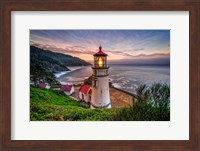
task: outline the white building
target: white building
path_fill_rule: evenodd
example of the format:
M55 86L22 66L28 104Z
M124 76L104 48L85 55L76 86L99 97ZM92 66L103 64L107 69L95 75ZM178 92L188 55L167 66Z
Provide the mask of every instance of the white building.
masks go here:
M79 92L79 99L86 102L86 103L91 102L91 98L92 90L90 86L88 85L84 85L84 84L80 87Z
M94 66L92 67L93 71L92 86L92 93L91 104L91 108L95 109L96 108L111 108L110 98L109 89L108 70L109 68L107 64L107 54L102 51L102 47L100 45L99 50L96 54L92 55L94 56Z
M45 89L50 89L51 88L49 84L45 83L42 83L38 84L38 87Z
M72 85L65 84L67 85L61 85L60 90L65 91L63 92L67 95L70 95L74 93L74 86Z

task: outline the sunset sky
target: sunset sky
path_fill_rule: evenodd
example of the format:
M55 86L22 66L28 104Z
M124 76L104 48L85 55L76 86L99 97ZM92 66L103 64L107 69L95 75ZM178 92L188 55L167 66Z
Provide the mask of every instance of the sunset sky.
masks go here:
M43 49L70 55L80 58L89 62L93 62L93 54L97 52L100 45L101 45L104 52L108 54L108 59L111 63L132 64L130 63L147 64L169 64L170 56L170 30L30 30L30 44Z

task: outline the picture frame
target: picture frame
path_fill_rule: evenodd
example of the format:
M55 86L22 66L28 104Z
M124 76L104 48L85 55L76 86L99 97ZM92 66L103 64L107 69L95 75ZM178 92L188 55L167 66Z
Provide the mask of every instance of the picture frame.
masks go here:
M200 4L199 0L193 0L189 1L185 0L166 1L158 0L147 0L143 1L131 0L126 1L116 0L109 0L105 2L98 0L90 1L92 0L78 0L74 1L68 0L46 0L42 1L38 0L4 0L0 2L0 40L0 49L1 47L0 56L1 63L0 80L1 84L0 95L0 104L1 108L0 113L0 133L1 135L0 150L67 150L186 150L196 151L200 149L200 96L200 72L199 68L200 64L199 60L200 54ZM38 140L34 141L30 140L11 140L11 88L10 90L11 82L11 13L12 11L189 11L189 140L122 140L113 140L109 141L103 140L80 140L74 141L70 140L56 140L52 141L44 140L42 141Z

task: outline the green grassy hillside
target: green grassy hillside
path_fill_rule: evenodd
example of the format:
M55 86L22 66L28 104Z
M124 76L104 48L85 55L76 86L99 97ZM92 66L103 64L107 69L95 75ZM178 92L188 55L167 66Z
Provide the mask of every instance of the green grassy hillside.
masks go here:
M138 102L131 106L126 108L121 108L115 109L117 108L107 109L93 109L87 108L83 106L78 102L65 95L63 92L59 91L48 90L35 87L30 87L30 120L33 121L170 121L169 94L169 87L165 85L156 84L149 88L144 86L140 88L138 94L141 93L138 98ZM157 103L151 101L153 100Z
M80 105L80 103L70 98L63 93L59 91L55 91L42 89L34 87L31 87L30 90L30 113L31 111L30 118L33 121L43 120L46 121L58 120L64 121L62 120L69 121L67 120L73 121L77 121L77 120L81 121L86 120L86 121L91 120L95 121L102 120L112 120L112 114L114 114L115 110L115 109L111 110L107 109L101 109L93 110Z

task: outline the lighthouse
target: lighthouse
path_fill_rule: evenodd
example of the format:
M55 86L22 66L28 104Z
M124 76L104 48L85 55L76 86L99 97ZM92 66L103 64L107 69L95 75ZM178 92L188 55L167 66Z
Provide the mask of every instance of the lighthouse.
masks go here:
M93 72L92 79L92 90L91 107L92 109L101 108L111 108L110 98L109 89L109 82L108 77L109 75L108 70L109 68L107 64L107 54L102 51L102 47L100 45L99 50L99 51L93 55L94 57L94 64L92 68Z

